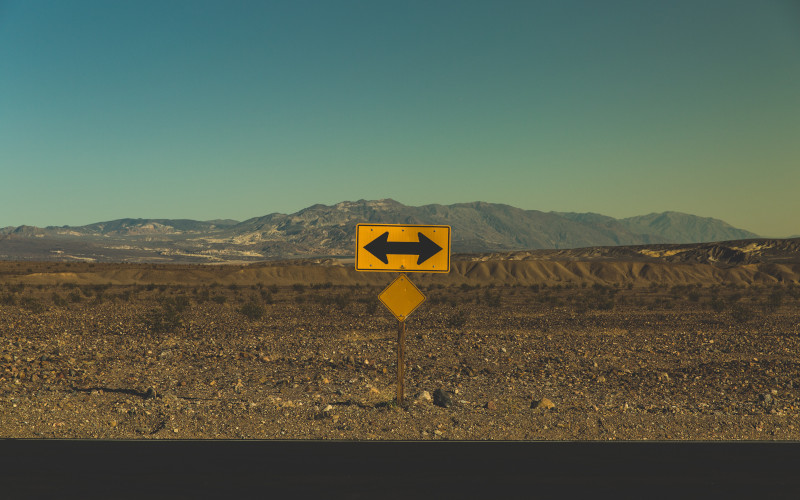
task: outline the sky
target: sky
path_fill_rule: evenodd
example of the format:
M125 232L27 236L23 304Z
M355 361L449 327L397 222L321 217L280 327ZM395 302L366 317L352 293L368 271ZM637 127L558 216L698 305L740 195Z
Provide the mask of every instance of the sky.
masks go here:
M246 219L276 212L291 213L317 203L391 198L408 205L484 201L543 211L593 212L620 218L671 210L716 218L766 237L800 236L800 2L796 0L472 1L290 0L282 1L124 0L0 0L0 227L80 225L122 218Z

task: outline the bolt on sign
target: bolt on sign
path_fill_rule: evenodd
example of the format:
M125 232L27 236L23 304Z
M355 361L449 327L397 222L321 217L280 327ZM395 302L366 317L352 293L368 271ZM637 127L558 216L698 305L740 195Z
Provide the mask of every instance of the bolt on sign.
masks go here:
M450 226L440 225L401 225L379 224L358 224L356 231L356 251L355 266L357 271L411 272L448 273L450 269Z
M356 228L356 246L355 267L356 271L401 272L400 276L379 294L379 299L398 320L397 403L403 404L403 388L405 357L404 341L405 337L405 320L426 298L404 273L411 272L446 273L450 271L450 252L451 226L440 225L358 224Z

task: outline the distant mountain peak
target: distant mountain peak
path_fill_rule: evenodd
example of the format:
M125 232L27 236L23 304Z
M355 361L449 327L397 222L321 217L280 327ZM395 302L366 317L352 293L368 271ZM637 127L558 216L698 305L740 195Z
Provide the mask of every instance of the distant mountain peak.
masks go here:
M446 224L452 227L452 251L458 253L497 252L544 249L563 249L607 246L710 242L750 239L758 235L733 227L721 220L670 211L620 219L596 213L548 212L521 209L510 205L477 201L447 205L435 204L408 206L390 198L374 200L341 201L333 205L316 204L291 214L274 213L239 222L230 220L199 221L183 219L120 219L76 227L36 228L29 226L2 228L0 233L10 238L0 239L0 245L9 244L8 239L38 241L25 247L28 257L37 248L64 248L64 255L71 255L67 249L72 243L76 249L73 257L119 259L122 254L144 259L153 254L160 260L172 258L183 261L216 262L229 260L331 256L353 256L355 240L355 226L359 223L410 224ZM0 247L0 255L10 255L4 248Z

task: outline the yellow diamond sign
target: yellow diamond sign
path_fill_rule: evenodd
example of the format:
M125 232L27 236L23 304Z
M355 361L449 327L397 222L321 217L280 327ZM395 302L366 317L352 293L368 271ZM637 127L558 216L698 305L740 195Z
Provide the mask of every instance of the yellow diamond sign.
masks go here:
M403 273L398 278L391 283L384 291L379 294L379 299L392 313L399 321L403 321L425 300L425 296L410 281Z

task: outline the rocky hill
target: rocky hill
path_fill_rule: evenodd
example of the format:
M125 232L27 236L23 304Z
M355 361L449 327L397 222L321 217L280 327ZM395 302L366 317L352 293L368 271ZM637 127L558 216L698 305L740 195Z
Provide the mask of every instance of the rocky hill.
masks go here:
M317 204L292 214L275 213L242 221L224 220L203 221L162 219L123 219L73 227L69 226L39 228L30 226L0 228L0 259L117 261L126 262L222 262L326 256L353 256L356 223L445 224L452 226L452 251L460 253L498 252L521 250L583 248L587 247L656 244L682 244L755 238L755 234L735 228L720 220L673 212L620 219L592 213L563 213L521 209L507 205L479 202L440 205L408 206L391 199L346 201L330 206Z

